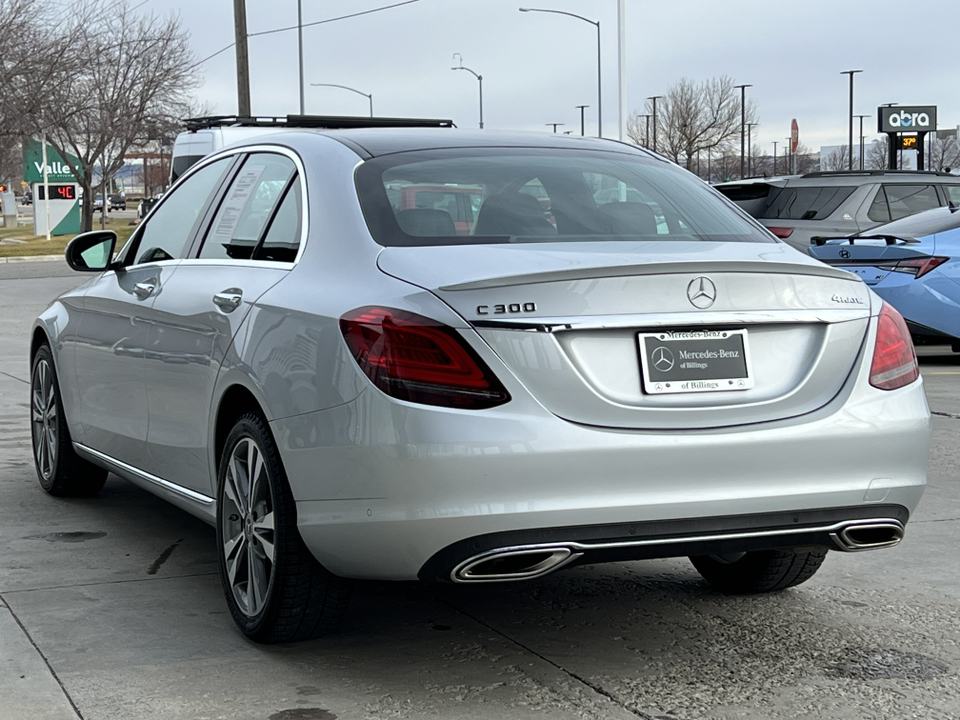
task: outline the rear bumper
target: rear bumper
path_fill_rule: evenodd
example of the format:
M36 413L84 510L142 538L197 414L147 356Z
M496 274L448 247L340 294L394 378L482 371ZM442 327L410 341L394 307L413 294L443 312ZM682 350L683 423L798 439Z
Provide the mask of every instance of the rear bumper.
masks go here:
M580 564L780 549L820 549L853 552L897 545L902 538L909 512L900 505L877 505L804 511L593 526L569 527L498 533L462 540L441 550L428 560L419 573L419 579L444 582L488 582L528 579L541 576L560 568Z
M300 533L313 553L331 572L350 577L402 580L449 575L449 566L428 563L442 552L466 542L477 554L485 549L485 537L501 533L564 531L620 526L626 529L671 521L689 522L709 530L715 519L849 510L840 520L889 517L904 522L916 507L925 487L931 420L920 381L900 390L856 392L802 418L726 430L665 432L616 431L575 425L551 415L531 401L483 411L454 411L396 402L371 389L344 406L272 422L297 504ZM669 554L699 552L699 546L676 546ZM786 544L822 543L795 537ZM902 514L889 515L891 505Z

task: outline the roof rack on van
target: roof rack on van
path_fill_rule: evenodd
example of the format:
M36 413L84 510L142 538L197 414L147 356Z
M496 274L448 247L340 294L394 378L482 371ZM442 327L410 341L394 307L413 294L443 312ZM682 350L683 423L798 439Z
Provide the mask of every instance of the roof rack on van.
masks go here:
M194 132L201 129L217 127L266 127L341 129L379 127L454 127L454 121L447 119L403 118L343 116L289 115L284 117L268 116L237 116L223 115L183 119L182 122L187 131Z
M839 171L817 171L804 174L800 177L808 178L829 177L854 176L877 176L902 174L913 175L922 175L951 176L951 173L940 171L898 170L841 170Z

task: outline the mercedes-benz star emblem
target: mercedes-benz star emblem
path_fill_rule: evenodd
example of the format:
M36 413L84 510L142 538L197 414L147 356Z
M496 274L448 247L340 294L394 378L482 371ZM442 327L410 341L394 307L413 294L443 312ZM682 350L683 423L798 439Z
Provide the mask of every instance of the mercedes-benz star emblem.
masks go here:
M654 368L661 372L667 372L673 368L675 362L673 354L667 347L660 346L653 351L652 358Z
M717 291L715 285L708 277L702 276L698 276L689 283L687 290L687 296L692 305L700 309L704 309L710 307L715 302L717 295Z

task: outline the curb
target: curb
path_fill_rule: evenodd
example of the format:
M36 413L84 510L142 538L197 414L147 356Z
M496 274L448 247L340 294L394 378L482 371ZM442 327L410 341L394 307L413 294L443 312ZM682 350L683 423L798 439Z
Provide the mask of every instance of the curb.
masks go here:
M64 258L62 254L56 254L52 255L20 256L0 257L0 264L6 264L28 262L41 262L64 261Z

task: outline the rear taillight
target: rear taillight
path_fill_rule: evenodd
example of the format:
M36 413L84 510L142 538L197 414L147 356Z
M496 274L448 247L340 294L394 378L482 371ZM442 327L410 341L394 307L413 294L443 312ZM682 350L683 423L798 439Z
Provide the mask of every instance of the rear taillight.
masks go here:
M767 229L778 238L784 239L789 238L792 234L795 228L783 227L768 227Z
M401 310L376 307L363 307L345 314L340 321L341 330L348 347L362 370L379 389L392 397L416 403L471 409L489 408L510 401L509 394L482 360L453 329L423 316Z
M949 257L933 256L923 257L905 259L896 261L889 264L878 264L878 267L896 272L909 273L919 278L949 260Z
M879 314L876 339L869 381L872 386L884 390L893 390L907 385L915 381L919 375L919 367L911 338L904 319L891 305L884 303Z

